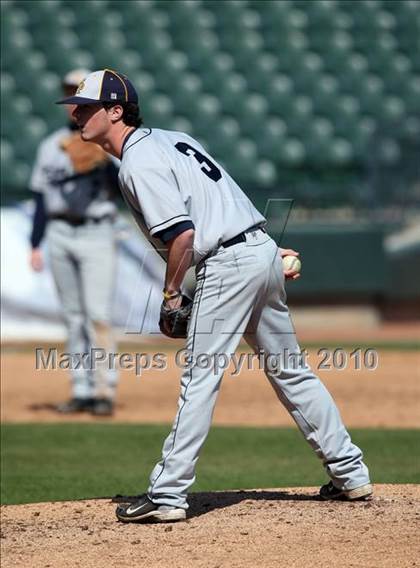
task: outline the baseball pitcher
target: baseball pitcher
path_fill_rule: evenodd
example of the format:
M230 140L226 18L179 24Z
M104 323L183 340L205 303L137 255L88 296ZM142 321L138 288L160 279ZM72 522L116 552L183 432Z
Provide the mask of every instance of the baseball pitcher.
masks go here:
M138 112L138 95L128 78L107 68L90 74L80 86L76 95L59 102L76 106L73 113L84 141L94 141L121 161L119 176L120 187L139 227L154 246L165 250L167 265L161 314L161 328L164 333L182 335L182 323L186 321L186 344L194 360L201 355L234 354L242 335L254 350L268 358L272 354L300 352L286 303L285 276L297 276L293 272L285 273L278 247L265 229L266 221L222 166L214 160L196 140L183 133L142 127ZM116 512L118 519L127 522L149 519L161 521L186 519L188 491L195 479L195 470L200 451L208 433L224 370L191 364L182 376L178 409L171 432L164 443L162 458L152 471L147 492L119 505ZM321 488L321 498L363 499L373 494L368 472L360 449L353 444L330 394L306 363L305 358L295 357L293 365L286 361L275 369L267 365L266 374L278 397L288 410L306 439L320 458L331 481ZM189 305L180 291L184 275L191 265L195 266L197 282L193 303Z

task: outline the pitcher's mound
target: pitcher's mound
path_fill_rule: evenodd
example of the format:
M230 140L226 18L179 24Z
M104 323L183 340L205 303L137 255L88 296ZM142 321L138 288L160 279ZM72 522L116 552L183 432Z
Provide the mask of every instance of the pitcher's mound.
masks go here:
M318 488L298 488L267 490L230 491L191 494L189 517L186 522L169 524L124 524L117 521L114 513L115 505L108 500L45 503L2 507L2 567L58 568L63 567L147 567L259 568L280 567L337 567L389 568L420 566L420 542L418 535L420 516L420 485L375 485L375 498L368 502L321 502L317 496Z

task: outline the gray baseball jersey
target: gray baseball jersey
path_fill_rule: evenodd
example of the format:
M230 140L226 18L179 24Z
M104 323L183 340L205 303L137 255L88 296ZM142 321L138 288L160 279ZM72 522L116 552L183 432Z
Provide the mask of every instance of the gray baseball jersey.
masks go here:
M66 214L71 216L100 218L106 215L112 215L116 213L116 204L110 200L110 190L109 183L104 170L98 170L85 175L75 175L74 168L68 153L61 148L61 141L73 133L68 127L63 127L53 133L44 140L39 147L30 182L30 190L43 194L47 215Z
M143 128L137 130L129 137L124 146L119 175L120 187L139 227L149 240L159 249L164 248L161 241L155 236L181 221L189 221L193 223L195 231L193 264L196 264L211 251L216 250L221 244L253 226L263 225L267 222L240 188L219 163L209 156L200 143L184 133L157 129Z

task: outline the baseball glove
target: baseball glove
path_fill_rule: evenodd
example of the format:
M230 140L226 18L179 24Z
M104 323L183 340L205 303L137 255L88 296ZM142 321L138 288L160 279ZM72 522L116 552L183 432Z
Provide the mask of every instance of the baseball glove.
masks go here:
M109 159L108 155L101 147L94 143L90 142L83 142L78 131L61 140L61 148L66 152L67 152L72 162L76 174L85 174L106 163Z
M193 302L183 295L181 308L175 309L168 309L166 306L164 301L161 306L159 325L161 332L165 335L172 338L186 338L188 325L191 315Z

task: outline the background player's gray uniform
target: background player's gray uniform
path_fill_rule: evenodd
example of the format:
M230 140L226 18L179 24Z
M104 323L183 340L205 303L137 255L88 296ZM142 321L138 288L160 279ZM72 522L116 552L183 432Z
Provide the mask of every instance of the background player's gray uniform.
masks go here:
M194 262L197 266L197 284L186 346L196 358L199 354L213 355L234 353L243 334L255 351L263 350L266 356L271 354L283 356L283 364L273 370L267 367L266 374L278 397L288 410L307 440L321 459L335 486L347 490L369 483L369 475L359 448L352 443L331 396L302 358L286 359L286 348L292 356L300 353L286 302L282 263L276 243L263 231L256 227L265 221L228 174L204 150L199 143L184 134L159 130L139 129L125 143L119 177L121 188L141 229L154 241L153 236L163 227L167 228L182 220L191 220L195 225ZM187 491L195 479L195 467L201 447L207 436L223 372L195 364L182 375L178 412L171 432L164 444L162 459L152 471L148 493L154 503L186 508ZM225 248L222 243L251 228L243 242Z
M116 266L115 238L113 224L116 208L112 195L114 191L108 170L101 167L85 174L76 174L70 157L62 148L62 142L73 133L67 126L58 130L45 139L39 148L30 183L30 190L42 193L47 217L47 237L52 271L61 303L68 334L68 352L73 353L89 353L91 348L100 347L109 351L115 351L111 327L111 312ZM100 398L113 399L117 378L116 371L108 369L107 365L98 365L96 372L83 369L72 370L73 388L73 397L77 399Z

